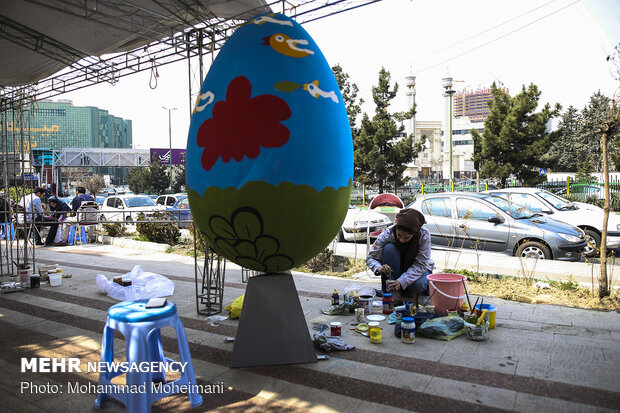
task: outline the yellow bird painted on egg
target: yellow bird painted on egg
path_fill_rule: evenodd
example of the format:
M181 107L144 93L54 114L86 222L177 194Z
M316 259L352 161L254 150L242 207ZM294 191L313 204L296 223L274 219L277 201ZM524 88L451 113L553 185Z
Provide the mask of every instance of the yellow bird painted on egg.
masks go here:
M281 33L277 33L270 36L263 38L264 42L263 45L271 46L277 52L287 56L299 58L314 54L314 51L298 47L298 45L307 45L308 41L304 39L293 39L286 35Z

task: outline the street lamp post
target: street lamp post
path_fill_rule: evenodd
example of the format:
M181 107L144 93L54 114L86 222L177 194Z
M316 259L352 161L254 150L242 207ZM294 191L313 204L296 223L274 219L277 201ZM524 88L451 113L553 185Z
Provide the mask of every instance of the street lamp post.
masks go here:
M176 110L178 108L173 108L161 107L164 109L168 111L169 125L169 150L170 148L169 157L169 171L170 185L170 189L172 189L172 151L171 130L171 112L172 110Z
M443 85L445 92L449 97L449 114L448 112L449 120L448 124L449 130L449 182L450 188L452 191L453 177L453 155L452 128L452 102L452 95L456 92L452 88L453 83L451 77L443 78Z

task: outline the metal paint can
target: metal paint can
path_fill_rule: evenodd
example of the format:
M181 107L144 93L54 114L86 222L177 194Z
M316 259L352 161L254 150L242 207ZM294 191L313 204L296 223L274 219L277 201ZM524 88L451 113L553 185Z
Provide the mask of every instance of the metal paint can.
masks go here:
M31 274L30 277L30 287L33 288L39 288L41 279L40 274Z
M359 297L360 305L364 310L366 314L372 314L373 304L373 297L369 295L363 295Z
M339 322L331 322L330 325L330 335L333 336L340 336L341 334L341 323Z

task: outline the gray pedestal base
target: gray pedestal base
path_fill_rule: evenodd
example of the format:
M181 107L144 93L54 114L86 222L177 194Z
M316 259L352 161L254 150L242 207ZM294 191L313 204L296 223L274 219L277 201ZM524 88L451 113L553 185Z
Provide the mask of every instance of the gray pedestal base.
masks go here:
M251 277L248 282L231 360L231 367L242 367L317 362L316 355L299 299L297 291L291 274L287 273L272 273Z

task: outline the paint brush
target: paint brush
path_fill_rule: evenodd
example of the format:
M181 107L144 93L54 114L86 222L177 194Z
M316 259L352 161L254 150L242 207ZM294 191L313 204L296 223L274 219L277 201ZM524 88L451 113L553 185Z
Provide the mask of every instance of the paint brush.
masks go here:
M471 305L470 296L469 298L467 287L464 279L460 280L462 281L464 288L468 303L468 304L471 310Z
M475 310L477 304L480 298L481 297L477 297L474 305L470 310L470 314L473 314Z
M437 290L436 288L426 301L424 305L427 306L430 301L432 297L435 293ZM416 309L417 307L417 301L416 303ZM417 294L416 297L417 299Z

